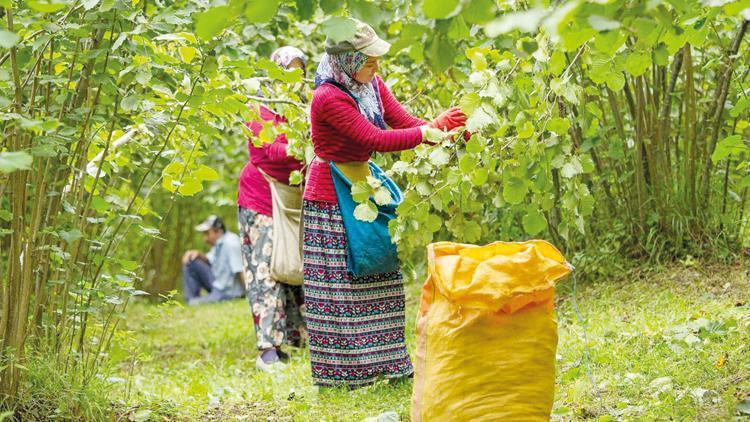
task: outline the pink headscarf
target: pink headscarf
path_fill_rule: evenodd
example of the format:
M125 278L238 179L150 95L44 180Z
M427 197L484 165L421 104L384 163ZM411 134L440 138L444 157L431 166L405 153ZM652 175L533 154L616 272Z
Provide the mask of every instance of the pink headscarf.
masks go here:
M307 62L307 58L305 54L299 49L295 47L289 46L284 46L277 49L272 53L270 59L285 69L287 69L294 59L299 59L303 65L303 69L306 68Z

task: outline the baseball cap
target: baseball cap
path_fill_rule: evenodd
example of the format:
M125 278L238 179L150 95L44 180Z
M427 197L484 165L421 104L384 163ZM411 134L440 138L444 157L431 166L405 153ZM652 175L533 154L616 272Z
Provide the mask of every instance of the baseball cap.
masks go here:
M329 37L326 41L325 51L329 54L333 54L351 51L358 51L370 57L378 57L386 55L392 45L379 37L371 26L363 22L356 19L352 19L355 23L355 34L352 39L343 41L335 44Z
M226 232L225 226L221 218L215 215L211 215L198 225L193 228L197 231L205 232L213 228L220 229Z

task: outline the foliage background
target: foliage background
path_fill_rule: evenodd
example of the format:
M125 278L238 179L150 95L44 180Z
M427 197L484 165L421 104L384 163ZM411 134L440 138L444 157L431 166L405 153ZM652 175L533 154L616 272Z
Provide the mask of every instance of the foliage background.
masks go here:
M179 278L179 255L188 247L200 247L191 227L208 213L219 213L234 227L236 179L247 156L242 122L254 117L246 105L262 96L289 119L290 153L310 160L306 107L311 82L298 73L282 71L266 58L275 47L291 43L309 53L314 70L326 35L339 39L352 31L349 15L369 22L394 45L381 73L414 115L429 117L456 103L470 115L467 128L475 134L469 143L452 143L444 133L433 135L439 146L374 158L389 168L408 193L392 229L411 279L420 277L425 243L439 239L479 242L536 237L551 238L585 274L612 274L636 260L656 262L694 256L732 260L748 245L747 195L750 184L747 75L750 71L746 41L750 2L722 0L515 2L441 0L374 2L364 0L202 1L94 0L63 2L2 0L0 79L0 242L2 293L0 394L7 405L17 401L28 362L44 361L60 378L80 389L95 386L125 308L133 296L169 297ZM273 140L275 128L266 128L256 142Z

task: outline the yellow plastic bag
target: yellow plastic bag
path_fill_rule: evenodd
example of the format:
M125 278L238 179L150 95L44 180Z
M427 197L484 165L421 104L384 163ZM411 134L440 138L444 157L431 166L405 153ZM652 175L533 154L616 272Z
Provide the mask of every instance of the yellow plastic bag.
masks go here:
M557 340L557 325L553 310L554 306L555 283L572 271L572 267L555 247L544 241L534 240L520 243L498 242L483 246L439 242L428 246L428 277L423 287L420 308L417 318L417 345L412 410L412 421L524 421L549 420L554 397L555 363Z

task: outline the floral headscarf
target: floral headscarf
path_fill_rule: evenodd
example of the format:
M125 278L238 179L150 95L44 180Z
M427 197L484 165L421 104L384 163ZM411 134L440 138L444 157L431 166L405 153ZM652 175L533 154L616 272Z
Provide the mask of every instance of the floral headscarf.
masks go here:
M270 59L285 69L287 69L293 61L295 59L299 59L303 65L303 69L306 68L307 62L307 58L305 54L299 49L295 47L289 46L284 46L277 49L272 53Z
M377 85L377 80L373 79L371 83L363 84L356 81L353 76L363 67L369 56L357 51L347 51L342 53L330 54L324 54L315 75L315 88L326 82L333 82L340 87L345 88L357 101L360 113L375 125L383 129L387 128L383 118L383 109Z

